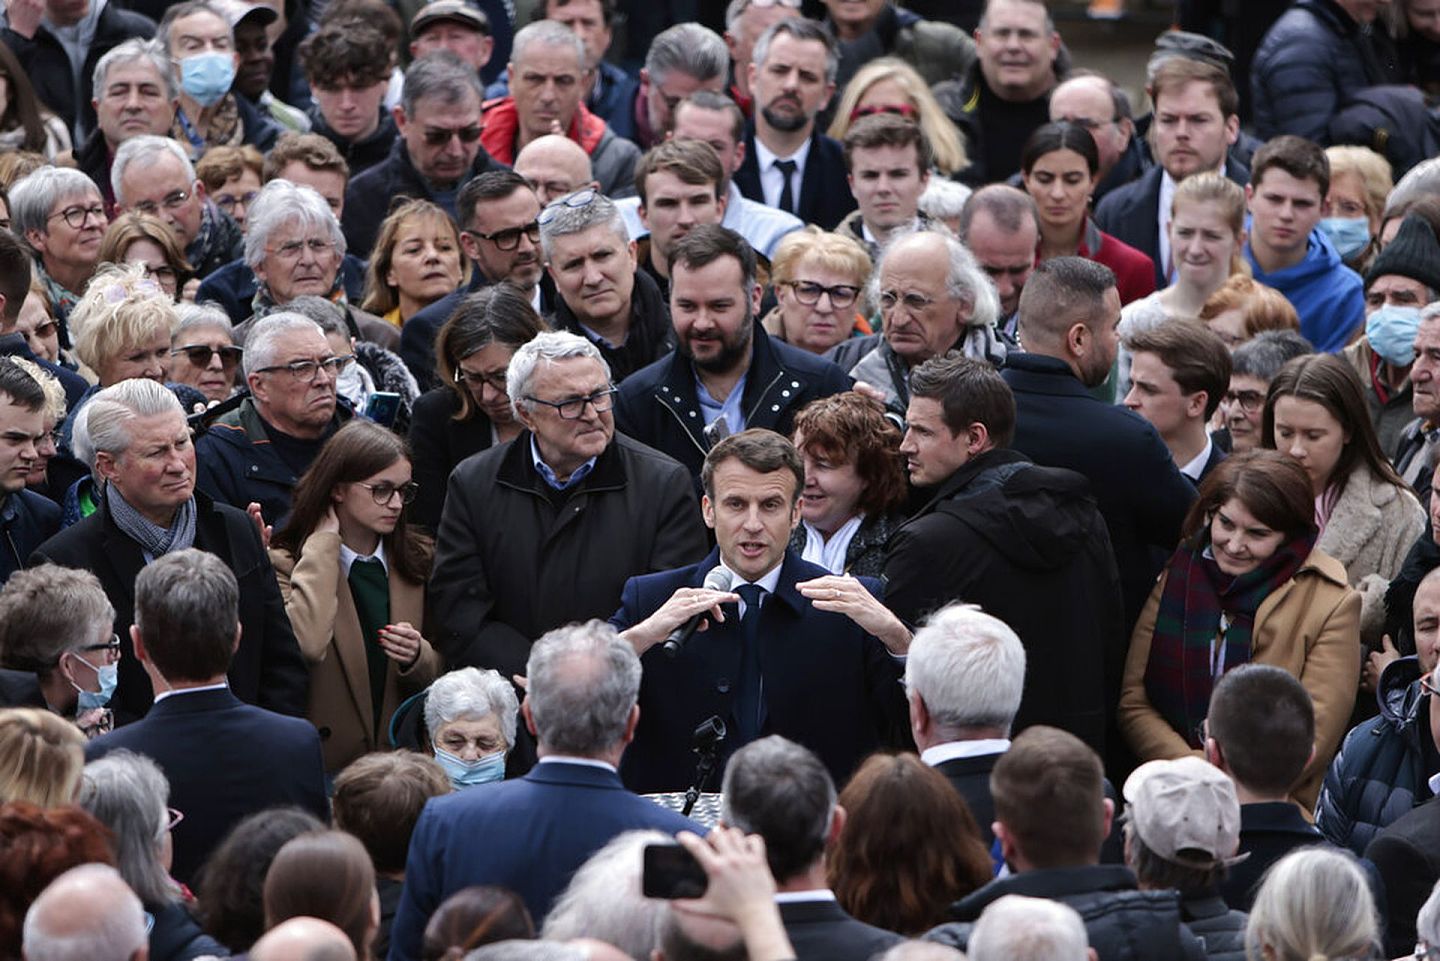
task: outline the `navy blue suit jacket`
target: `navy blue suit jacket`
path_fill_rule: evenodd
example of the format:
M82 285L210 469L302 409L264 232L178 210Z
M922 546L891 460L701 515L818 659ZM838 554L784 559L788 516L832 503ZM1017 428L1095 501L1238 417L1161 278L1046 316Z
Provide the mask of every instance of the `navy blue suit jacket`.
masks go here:
M762 735L779 734L806 746L822 759L838 786L844 784L861 760L875 750L903 742L909 732L907 707L900 681L901 665L880 642L843 615L818 611L794 585L830 573L787 550L775 592L764 604L760 615L761 657L765 711ZM693 636L677 657L670 658L658 644L644 654L639 726L622 762L621 772L628 787L641 792L685 790L693 781L696 759L690 742L695 728L713 715L722 717L732 733L722 748L726 757L743 745L735 740L732 711L741 659L739 619L732 608L725 621ZM652 614L680 587L702 587L706 574L720 562L717 550L698 565L632 578L624 585L621 608L610 621L622 631ZM879 581L861 578L867 589L879 597Z
M121 748L151 757L166 775L170 786L170 805L185 815L174 831L174 878L192 885L200 866L236 823L255 812L278 806L298 806L326 821L329 815L319 734L309 722L245 704L227 689L169 695L155 704L144 718L91 741L86 750L87 762Z
M389 961L416 961L420 958L423 933L431 914L450 894L470 885L499 885L514 891L524 900L538 929L551 905L583 862L617 835L630 830L656 829L673 835L682 829L702 834L705 829L669 810L625 790L617 774L594 766L559 761L540 763L522 778L474 787L427 802L411 838L401 901L391 931Z
M818 126L811 138L809 153L801 179L800 195L796 201L796 215L807 224L815 224L826 230L834 230L849 213L858 207L849 186L842 145L837 141L821 133ZM761 183L756 151L754 122L747 124L745 157L734 177L735 183L745 197L763 205L766 201Z

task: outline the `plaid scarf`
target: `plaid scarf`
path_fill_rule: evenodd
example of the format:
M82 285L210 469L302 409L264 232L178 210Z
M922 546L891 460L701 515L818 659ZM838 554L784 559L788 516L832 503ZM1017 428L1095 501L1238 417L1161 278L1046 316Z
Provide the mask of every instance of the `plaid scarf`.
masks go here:
M1314 548L1314 533L1285 542L1256 569L1235 577L1222 573L1209 550L1208 529L1197 544L1182 544L1169 561L1166 581L1159 604L1144 680L1146 694L1151 704L1193 748L1200 748L1196 728L1206 716L1215 677L1212 673L1212 646L1217 643L1222 614L1229 622L1224 637L1224 661L1220 675L1250 660L1255 613L1266 597L1294 576Z

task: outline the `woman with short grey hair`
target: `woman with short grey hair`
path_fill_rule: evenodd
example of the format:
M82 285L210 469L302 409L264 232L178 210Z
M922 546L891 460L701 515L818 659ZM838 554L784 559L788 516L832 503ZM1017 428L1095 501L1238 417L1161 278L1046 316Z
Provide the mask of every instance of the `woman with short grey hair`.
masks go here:
M424 719L431 750L457 790L504 778L506 758L515 745L518 708L518 700L511 683L495 671L469 667L449 672L436 680L428 689L425 696Z
M183 888L168 875L173 851L170 831L184 814L167 807L169 785L162 771L150 758L121 749L85 766L75 802L112 831L118 871L153 919L149 940L151 961L186 961L206 955L225 956L226 949L204 933L185 907Z
M51 307L51 313L65 326L71 309L83 293L99 262L99 252L108 222L102 197L96 184L80 170L44 166L16 182L9 191L8 200L12 233L26 241L35 253L36 271Z

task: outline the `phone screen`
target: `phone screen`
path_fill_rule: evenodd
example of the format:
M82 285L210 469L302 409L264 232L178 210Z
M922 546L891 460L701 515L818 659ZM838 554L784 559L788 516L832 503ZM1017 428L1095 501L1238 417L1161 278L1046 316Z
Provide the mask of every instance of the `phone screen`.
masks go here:
M689 899L703 896L708 886L708 879L702 867L689 852L678 844L650 844L643 849L643 865L642 890L645 897L667 899Z

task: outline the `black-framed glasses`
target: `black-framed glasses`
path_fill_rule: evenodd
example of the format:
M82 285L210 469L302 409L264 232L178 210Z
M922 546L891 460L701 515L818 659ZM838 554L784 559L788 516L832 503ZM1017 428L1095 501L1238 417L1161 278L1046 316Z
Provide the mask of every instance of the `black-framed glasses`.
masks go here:
M578 209L586 206L593 202L600 194L593 189L587 188L559 198L553 201L542 211L537 220L538 225L543 226L549 223L566 209Z
M441 147L447 145L452 139L458 137L463 144L471 144L477 141L481 137L483 130L482 125L473 124L462 127L456 128L426 128L423 134L425 145L432 147Z
M827 295L833 307L839 309L847 308L854 304L861 288L854 285L843 285L827 286L808 281L792 281L788 283L797 299L802 305L811 306L818 304L821 294Z
M413 481L403 485L396 485L384 482L376 484L357 482L358 486L367 489L378 506L387 506L398 492L403 505L408 505L413 502L418 492L419 484Z
M286 371L297 381L306 382L313 381L317 372L323 370L328 376L337 377L354 361L354 355L331 356L320 361L312 360L299 360L287 364L270 366L256 370L255 373L268 373Z
M167 282L174 283L178 277L176 270L168 265L152 266L148 264L142 264L146 278L158 284L163 284Z
M90 218L96 218L103 226L106 222L104 206L99 203L85 205L73 205L49 216L46 221L58 218L63 218L68 226L75 230L82 229Z
M220 357L222 366L227 371L231 371L238 365L243 355L243 348L236 346L225 346L217 348L198 344L196 345L186 345L172 349L170 353L172 357L184 354L192 365L202 369L209 366L213 357L218 353Z
M559 402L547 401L527 394L525 400L554 408L562 419L573 420L582 418L586 405L590 405L598 414L611 410L618 390L612 386L584 397L574 398Z
M901 294L895 291L882 291L879 298L882 311L888 312L894 310L896 306L903 304L908 313L915 314L922 312L935 303L936 299L914 292L908 292Z
M505 371L490 373L475 372L457 368L454 378L456 383L462 383L473 391L478 391L487 386L500 393L505 393L507 387Z
M225 213L232 214L236 207L248 207L258 197L258 191L252 190L238 196L226 193L217 195L215 199L216 205Z
M1265 394L1259 391L1251 390L1244 390L1240 391L1227 391L1223 399L1226 404L1231 405L1239 404L1243 410L1249 413L1255 413L1263 406L1265 399Z
M517 248L522 235L528 238L532 244L538 244L540 240L540 221L536 220L522 226L507 228L487 234L476 230L467 230L463 232L492 243L501 251L510 251Z
M169 211L175 211L182 207L190 198L190 192L183 190L177 190L167 194L160 202L150 201L137 202L131 206L134 211L153 216L157 215L162 207Z
M118 635L112 633L109 641L80 646L77 650L87 653L99 651L106 652L106 663L116 663L121 657L121 646Z

